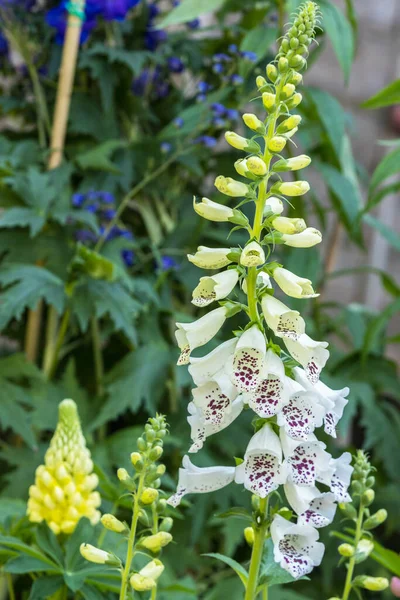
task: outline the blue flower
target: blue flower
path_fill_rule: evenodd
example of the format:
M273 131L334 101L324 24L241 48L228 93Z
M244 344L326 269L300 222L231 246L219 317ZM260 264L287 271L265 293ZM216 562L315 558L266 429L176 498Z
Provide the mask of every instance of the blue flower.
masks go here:
M93 242L97 240L96 236L92 231L88 230L79 230L75 232L75 239L83 243L88 242Z
M179 57L171 57L169 58L168 59L168 66L171 71L175 73L181 73L184 71L185 67L184 63L182 61Z
M175 126L175 127L179 129L183 127L184 123L184 121L182 117L176 117L173 122Z
M212 102L211 107L213 111L216 116L223 116L225 115L227 110L225 106L220 103L213 103Z
M239 114L238 110L234 109L227 109L226 112L226 117L230 120L236 120L239 118Z
M135 255L133 250L129 249L124 249L126 250L122 250L121 255L124 262L127 267L132 267L135 261Z
M230 53L235 54L238 52L238 48L236 44L231 44L230 46L229 44L228 50Z
M57 6L47 12L45 18L48 25L56 29L56 36L55 40L57 45L62 45L63 43L67 25L67 12L65 6L67 2L63 1ZM96 25L96 19L88 17L84 22L83 21L80 39L81 44L85 42L88 38L90 33Z
M155 28L153 21L160 11L158 7L154 4L148 4L148 19L147 26L145 34L145 45L147 49L151 51L155 51L158 45L166 41L168 36L166 32L163 30Z
M178 263L170 256L165 255L161 259L161 263L160 267L162 271L165 271L171 269L177 269L178 267Z
M129 240L133 240L134 238L132 232L126 229L119 229L118 227L118 237L122 237Z
M192 20L187 22L186 24L189 28L195 30L193 29L198 29L200 25L200 19L198 18Z
M202 135L197 138L192 142L196 144L201 144L209 148L215 147L217 143L217 139L211 136L206 135Z
M160 149L162 153L166 154L170 152L172 148L172 145L168 142L162 142L160 145Z
M196 97L196 102L200 103L205 102L207 98L205 94L198 94Z
M219 74L223 73L224 71L224 65L220 63L217 63L213 65L212 69L214 73Z
M198 91L202 94L204 94L211 90L211 85L204 81L201 81L197 83Z
M258 58L256 53L251 51L244 51L240 53L240 55L241 57L251 62L255 62L259 59Z
M85 210L89 211L87 212L95 213L97 212L99 208L99 204L96 202L94 202L85 206Z
M85 200L85 195L80 193L74 193L72 197L71 202L74 207L78 208L82 207L83 204Z
M115 202L115 198L114 194L110 193L111 192L101 191L103 192L99 192L101 200L105 203L108 204L112 204Z
M102 211L102 217L107 220L111 221L116 215L116 211L117 210L109 208L111 209L106 209Z
M232 60L232 58L228 55L224 53L218 53L213 56L213 61L216 62L231 62Z
M86 7L86 13L89 15L101 15L105 20L110 21L115 20L122 21L126 18L128 11L138 4L141 0L87 0Z
M2 35L0 31L0 56L3 55L7 55L8 53L8 42L5 36Z
M235 74L231 76L231 83L234 85L240 85L242 84L244 80L242 79L244 78L237 74Z
M222 128L225 127L226 123L224 119L220 117L214 117L212 121L213 125L218 128Z

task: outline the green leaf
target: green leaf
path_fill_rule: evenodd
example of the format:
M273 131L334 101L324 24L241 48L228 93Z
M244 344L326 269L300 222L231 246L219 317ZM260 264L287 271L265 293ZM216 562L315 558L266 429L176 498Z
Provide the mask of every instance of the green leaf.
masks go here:
M11 207L13 208L6 209L0 217L0 228L29 227L31 236L34 237L42 228L45 223L45 217L32 208L22 207Z
M47 600L60 590L64 584L63 578L59 576L54 577L41 577L37 579L33 582L28 600Z
M46 215L52 201L56 199L56 193L52 179L52 174L48 172L43 173L36 167L31 166L25 175L18 174L15 178L10 178L8 181L15 192L20 196L24 203L36 209L42 216Z
M364 215L363 220L369 225L378 231L386 240L386 241L398 251L400 251L400 239L399 234L385 224L381 221L371 215L367 214L368 215Z
M23 518L26 514L26 502L20 499L14 498L0 498L0 525L4 526L6 522L15 518Z
M42 297L49 304L54 306L59 315L62 312L65 301L65 295L63 282L48 270L37 266L13 263L3 265L0 269L0 283L9 287L0 293L0 299L2 307L0 318L0 329L4 328L10 320L14 318L19 320L27 307L34 309Z
M273 544L270 537L264 544L262 560L259 575L259 585L262 586L266 584L270 587L277 585L285 584L294 582L296 580L276 562L275 563L273 552Z
M31 399L25 389L8 381L4 377L0 377L0 424L3 429L11 428L15 433L19 434L28 445L32 448L36 448L36 440L32 430L30 417L28 412L24 409L24 405L31 403Z
M83 540L87 543L91 543L94 539L95 533L93 526L87 518L81 518L79 521L77 526L71 536L69 536L65 545L65 562L66 570L72 572L78 571L84 567L91 566L81 555L79 551L79 547Z
M357 223L360 207L360 200L354 187L351 181L336 168L328 164L315 161L315 166L321 174L333 197L334 204L339 213L345 219L346 225L348 230L352 231Z
M63 552L56 536L47 525L46 523L43 523L38 526L36 533L36 541L40 549L44 552L51 558L52 558L62 567L64 561L64 557Z
M397 314L400 309L400 297L387 306L384 310L380 312L374 320L369 325L365 334L362 351L362 357L365 358L372 349L378 339L380 339L383 332L388 326L391 319Z
M380 163L379 163L372 176L370 184L370 189L373 191L380 184L386 179L392 175L400 172L400 148L397 149L386 155Z
M391 83L376 94L361 104L362 108L373 109L399 104L400 102L400 79L398 79Z
M168 346L164 343L159 342L155 343L151 342L140 347L137 351L133 351L120 361L108 375L106 380L108 395L108 399L100 411L99 415L92 424L92 428L98 427L107 422L116 418L128 409L136 413L144 402L148 412L153 412L164 392L164 386L159 382L165 382L170 362L170 352Z
M346 82L348 81L354 56L354 40L352 27L343 12L334 4L325 0L321 0L320 5L322 13L322 21L323 27L331 41L334 50L345 77Z
M233 507L228 510L221 513L216 514L215 517L225 519L230 517L234 517L247 520L252 522L252 517L251 515L245 508L241 507Z
M18 538L10 536L0 536L0 548L2 547L10 550L18 552L22 556L32 558L39 562L47 565L47 570L59 572L58 565L49 558L44 554L32 546L30 546L19 540ZM14 571L17 572L26 572L24 571ZM21 567L23 570L23 563Z
M246 589L248 578L248 573L245 568L236 561L229 557L219 553L207 553L202 555L213 558L221 561L231 567L235 572L238 576L242 582Z
M4 567L4 571L15 574L22 574L34 572L44 572L42 571L59 573L60 569L54 566L49 565L49 563L35 557L22 555L8 561Z
M342 153L342 145L345 132L345 114L342 107L335 97L325 91L314 88L309 88L307 93L311 97L320 120L326 132L339 161Z
M169 13L158 25L159 28L163 28L172 25L188 22L198 17L203 14L216 11L222 7L226 0L202 0L200 3L199 0L183 0L180 4Z
M398 553L384 547L376 541L374 539L374 549L370 557L381 565L392 572L395 576L400 577L400 556Z
M248 31L241 42L240 49L242 51L248 51L256 53L258 60L261 60L267 53L269 49L278 36L276 27L268 27L265 25L261 25Z
M110 160L110 156L118 149L126 146L126 142L119 140L109 140L96 146L92 149L77 155L75 159L78 165L84 170L94 170L103 171L119 175L121 172L119 168Z

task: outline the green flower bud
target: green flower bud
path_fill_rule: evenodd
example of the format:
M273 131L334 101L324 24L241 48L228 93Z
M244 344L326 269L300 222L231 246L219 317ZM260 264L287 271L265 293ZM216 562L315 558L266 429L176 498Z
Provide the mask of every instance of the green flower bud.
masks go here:
M268 111L272 110L275 106L276 99L276 95L269 92L264 92L262 95L262 101L265 108Z
M345 516L352 519L356 519L357 517L357 511L355 507L352 504L348 503L340 503L338 508L342 511Z
M367 559L369 555L370 555L374 548L374 544L371 540L363 539L358 544L356 548L355 561L357 564L362 562Z
M377 527L383 523L387 518L387 512L385 509L381 509L367 519L364 523L363 527L367 530L371 530Z
M289 98L294 95L295 90L295 86L293 84L289 83L287 83L283 88L281 94L282 99L285 100Z
M168 505L166 500L164 499L160 499L157 503L156 507L157 509L158 514L162 514L166 509Z
M294 71L290 78L289 82L296 86L300 85L302 83L303 77L301 74L295 71Z
M139 437L137 441L137 446L140 451L142 451L142 452L147 450L147 444L145 440L141 437Z
M156 501L158 498L159 493L156 489L152 488L149 487L144 489L141 495L140 500L141 504L149 505Z
M145 510L140 510L138 516L138 518L140 522L143 526L148 527L150 526L150 520L149 516Z
M346 557L350 557L354 556L355 552L355 550L353 546L347 543L343 543L338 547L338 551L340 555Z
M159 530L164 532L168 532L172 529L173 525L173 520L171 517L167 517L163 519L159 527Z
M383 591L389 587L389 583L388 579L381 577L359 576L354 579L353 584L354 586L369 590L370 591Z
M155 440L156 436L156 432L152 429L146 432L146 437L148 442L153 442Z
M134 573L130 578L130 584L135 591L141 592L145 591L149 591L156 587L156 581L150 577L143 576L139 573Z
M161 479L157 478L159 479L154 480L153 483L153 487L155 488L159 488L161 485Z
M353 492L357 494L361 494L363 490L363 486L361 482L353 479L351 485Z
M258 496L254 495L252 495L251 500L253 510L258 510L260 505L260 499Z
M375 498L375 493L373 489L369 489L365 491L362 496L361 499L363 505L368 507L369 506L372 504Z
M244 535L245 539L249 546L253 546L255 536L253 527L249 526L244 529Z
M279 152L283 150L286 145L287 141L285 137L279 136L274 136L269 140L268 145L268 149L272 152Z
M296 49L299 45L299 39L295 37L292 37L290 41L290 48L292 49Z
M126 525L115 517L114 515L110 514L104 514L101 518L101 522L104 527L109 530L114 532L121 533L126 531L127 529Z
M256 131L259 133L264 134L265 132L265 126L263 122L255 115L251 113L247 113L242 116L244 122L248 127L254 131Z
M248 152L253 152L258 153L260 150L260 146L254 140L250 140L231 131L225 132L225 138L228 143L233 147L240 150L244 150Z
M240 159L236 161L235 160L234 166L236 170L239 174L243 176L248 177L250 172L247 166L247 159Z
M166 471L166 466L164 464L160 464L157 466L156 473L159 476L165 475L164 474Z
M159 459L162 456L163 452L163 448L160 446L156 446L150 450L149 455L149 459L153 461L155 461Z
M282 56L282 57L279 58L278 63L278 69L280 73L284 73L288 70L289 66L289 62L288 59Z
M292 115L292 116L286 119L281 123L280 124L277 129L277 133L285 133L297 127L300 123L302 119L303 118L299 115Z
M120 481L123 482L129 481L131 478L129 475L129 474L125 468L119 468L117 471L117 476Z
M274 84L277 79L278 75L278 71L276 67L271 63L269 63L266 68L267 77L268 77Z
M369 488L373 487L375 484L375 477L373 476L369 476L366 481L366 486Z
M289 110L295 108L301 103L302 99L302 95L300 93L296 93L286 102L286 106L287 106Z

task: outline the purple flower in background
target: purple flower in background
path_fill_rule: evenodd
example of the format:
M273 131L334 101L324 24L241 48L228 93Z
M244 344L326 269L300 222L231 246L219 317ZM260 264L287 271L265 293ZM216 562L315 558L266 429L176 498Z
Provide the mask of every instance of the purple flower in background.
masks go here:
M197 83L198 91L201 93L199 94L204 94L211 90L211 85L204 81L201 81Z
M211 136L206 135L202 135L197 138L192 142L196 144L201 144L205 146L205 147L212 148L217 144L217 139Z
M226 117L230 120L236 120L239 118L239 114L238 110L234 109L227 109L226 112Z
M48 25L56 30L56 39L55 37L56 44L62 45L63 43L67 25L67 12L65 6L66 2L61 2L60 4L47 12L45 18ZM96 25L96 21L95 18L88 18L83 22L81 31L80 42L82 45L88 38L90 33Z
M240 54L241 57L250 62L256 62L258 58L256 53L251 51L242 51Z
M92 242L96 241L96 235L92 232L88 230L79 230L75 232L75 239L83 243L88 242Z
M198 18L192 20L187 22L186 24L190 29L194 30L199 28L200 24L200 19Z
M157 99L163 98L168 95L170 88L168 82L163 79L160 68L159 66L153 72L149 69L144 69L138 77L133 80L132 85L132 92L137 96L143 96L148 89L153 92Z
M89 15L101 15L105 20L110 21L114 20L123 21L126 17L128 12L140 2L140 0L87 0L86 7L86 13Z
M124 262L127 267L132 267L135 261L135 255L133 250L129 249L124 249L126 250L122 250L121 255Z
M234 85L240 85L242 84L244 80L242 79L244 78L237 74L235 74L231 76L231 83Z
M80 208L83 204L85 200L85 195L80 193L77 193L72 196L72 206L78 208Z
M161 263L160 267L162 271L165 271L171 269L177 269L178 267L178 263L171 257L166 255L161 258Z
M215 115L220 117L225 116L227 110L225 106L220 103L213 103L212 105L211 103L211 108Z
M183 127L184 123L184 121L182 117L176 117L173 122L175 126L175 127L179 129Z
M158 7L154 4L148 4L148 12L149 16L145 36L145 45L147 49L151 51L155 51L159 44L165 42L167 38L167 34L164 30L156 29L153 22L155 18L160 12Z
M169 58L168 59L168 66L171 71L175 73L181 73L185 70L185 66L182 60L178 57L171 57Z

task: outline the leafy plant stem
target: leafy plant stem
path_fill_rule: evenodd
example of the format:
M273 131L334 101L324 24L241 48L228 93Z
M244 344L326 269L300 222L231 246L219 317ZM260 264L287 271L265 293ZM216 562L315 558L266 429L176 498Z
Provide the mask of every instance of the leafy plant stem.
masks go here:
M8 590L9 600L16 600L15 592L14 589L12 576L10 573L6 573L6 577Z
M348 600L350 593L351 593L353 576L356 560L355 555L349 560L345 585L343 593L342 600ZM364 513L364 506L362 501L360 498L360 503L358 516L356 526L354 541L354 546L356 549L361 539L362 533L362 528Z
M268 507L268 498L260 499L260 506L259 508L261 523L255 530L254 541L252 552L249 572L249 576L246 589L245 600L255 600L257 593L257 589L258 577L261 561L265 538L268 527L267 515Z
M43 358L42 371L46 372L50 365L54 351L58 322L58 316L53 306L49 306L47 317L46 332L46 340Z
M101 346L101 341L99 325L97 318L95 316L91 318L91 325L92 339L95 374L96 388L96 392L99 397L103 396L104 388L103 390L104 367Z
M134 546L139 514L140 508L139 504L144 485L144 480L146 472L146 466L145 464L143 470L140 475L137 489L134 498L132 522L129 536L127 553L124 570L123 569L119 600L126 600L126 594L129 576L134 553Z
M268 600L268 586L265 586L262 591L262 600Z
M63 318L61 322L53 352L52 356L49 361L47 368L44 372L48 379L50 379L53 377L58 364L59 355L68 327L70 319L71 313L70 309L67 309L64 314Z

